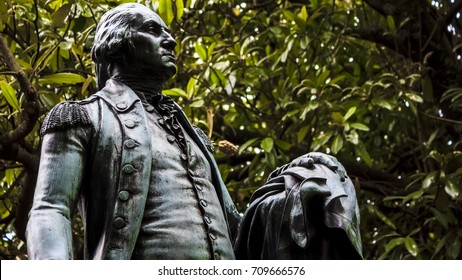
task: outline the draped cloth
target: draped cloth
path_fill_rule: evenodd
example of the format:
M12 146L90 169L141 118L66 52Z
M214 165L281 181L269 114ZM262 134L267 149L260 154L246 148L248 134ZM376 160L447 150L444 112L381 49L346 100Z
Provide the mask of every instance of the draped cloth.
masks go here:
M239 229L239 233L235 245L236 259L362 259L362 247L359 229L359 210L353 184L349 178L342 179L338 174L322 164L316 164L312 168L298 167L290 167L277 176L269 179L267 183L256 191L252 197Z

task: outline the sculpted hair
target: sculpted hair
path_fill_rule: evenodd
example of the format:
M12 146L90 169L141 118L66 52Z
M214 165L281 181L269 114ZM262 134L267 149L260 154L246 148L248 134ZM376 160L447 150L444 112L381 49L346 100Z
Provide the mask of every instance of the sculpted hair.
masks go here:
M135 51L132 35L131 24L134 18L134 14L132 10L138 9L141 7L146 8L145 6L135 3L126 3L118 6L110 10L103 15L97 27L95 35L94 44L91 51L92 59L96 65L96 72L98 80L98 86L100 89L104 87L106 81L110 76L110 68L112 63L115 62L125 65L129 59L129 55Z

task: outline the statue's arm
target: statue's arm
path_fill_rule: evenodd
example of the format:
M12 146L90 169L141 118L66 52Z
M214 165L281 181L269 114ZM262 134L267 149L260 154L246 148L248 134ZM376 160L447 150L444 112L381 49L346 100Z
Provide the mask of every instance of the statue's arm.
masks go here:
M71 222L80 192L87 154L87 143L90 136L90 128L82 126L78 127L56 127L44 133L39 170L33 204L29 216L26 234L29 259L72 259L73 255Z

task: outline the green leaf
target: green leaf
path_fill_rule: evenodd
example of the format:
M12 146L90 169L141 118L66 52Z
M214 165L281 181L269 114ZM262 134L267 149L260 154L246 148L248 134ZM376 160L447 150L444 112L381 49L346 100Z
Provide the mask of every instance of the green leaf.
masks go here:
M171 0L159 0L159 14L163 20L166 24L166 25L170 25L174 18L172 2Z
M423 189L428 189L432 186L434 186L435 182L436 174L437 176L437 171L433 171L428 174L427 175L423 181L422 186Z
M423 228L419 227L415 229L408 234L408 236L412 236L417 233L419 233L422 229Z
M298 143L302 143L302 141L303 141L310 130L311 129L311 125L310 127L309 125L307 126L302 127L298 133L297 140Z
M212 67L210 67L210 77L213 84L224 87L226 84L226 79L222 71L219 70Z
M204 46L198 43L197 43L195 47L195 51L203 61L207 61L207 52Z
M8 21L8 12L6 4L6 1L0 1L0 31L4 31L3 30L5 26L5 22L6 24Z
M19 58L16 58L16 60L20 67L24 69L25 70L32 70L32 66L27 62Z
M378 106L380 107L391 111L393 108L392 106L388 101L380 99L372 99L371 103L374 105Z
M448 218L435 208L432 207L430 210L433 214L438 222L446 229L448 229L449 223Z
M353 106L355 107L351 107L347 112L344 117L344 119L345 121L349 119L356 111L357 107Z
M244 151L258 140L258 138L253 138L249 140L245 142L245 143L240 146L239 145L238 154L242 154Z
M395 230L397 229L395 225L392 221L392 220L387 217L380 211L377 208L370 205L368 207L369 211L373 213L379 217L382 221L393 229Z
M446 193L454 199L458 198L460 194L460 191L458 187L451 179L447 179L446 181L445 188Z
M196 100L192 103L189 106L189 107L198 108L202 107L204 105L204 101L203 99L200 99Z
M373 165L372 164L372 160L364 144L360 141L356 147L355 148L356 153L357 153L363 161L369 166Z
M449 236L449 234L448 234L444 236L438 243L436 247L432 256L432 259L436 256L439 251L447 244L447 240Z
M351 123L350 126L358 130L367 131L371 130L369 128L369 127L364 124L360 123Z
M335 122L339 124L343 124L345 121L344 117L339 113L337 112L333 112L331 115L331 117Z
M172 88L170 89L162 90L162 92L164 95L180 97L187 99L189 99L188 96L185 91L179 88Z
M187 99L191 99L195 92L196 79L192 77L191 77L188 82L187 87Z
M291 39L288 44L286 49L285 50L282 54L280 58L282 63L285 63L294 43L294 39Z
M403 244L405 242L405 238L401 237L397 237L399 238L395 238L388 242L385 246L385 250L388 251L392 250L394 248L399 245Z
M404 239L404 243L405 247L411 255L415 257L418 255L419 251L419 249L415 240L410 237L408 237Z
M94 77L89 75L85 81L82 87L81 92L82 94L85 93L89 85L93 82L94 78Z
M176 16L177 20L180 20L184 12L184 5L183 0L175 0L176 12Z
M64 5L60 7L57 11L53 13L52 18L52 27L54 27L55 28L64 26L66 24L65 20L69 13L72 6L71 4L64 4Z
M326 83L327 79L330 75L330 71L328 70L326 70L322 72L317 79L317 86L324 86Z
M14 88L11 85L4 81L0 81L0 88L2 91L3 95L10 106L17 110L19 109L19 102L16 95ZM0 39L1 41L1 37Z
M422 103L423 101L423 97L418 94L414 92L406 92L405 94L408 99L410 100L418 103Z
M273 138L268 137L264 139L263 139L261 143L261 147L265 152L270 153L273 148L274 141Z
M283 121L299 113L301 111L298 109L294 109L296 110L293 110L285 114L282 119Z
M39 79L39 85L52 84L64 84L69 85L81 83L83 83L87 80L83 76L73 73L55 73L57 74L46 75Z
M275 142L278 147L285 151L289 150L292 146L293 145L288 142L284 141L285 140L276 139Z
M416 200L422 197L424 193L425 192L421 189L418 190L413 192L409 194L403 199L403 203L405 203L412 200Z
M396 33L397 29L396 31L396 26L394 20L394 18L390 15L388 15L387 18L388 25L390 29L393 33Z
M306 6L303 6L300 13L300 18L304 21L306 21L308 17L308 15L307 11Z
M340 134L336 136L331 146L332 153L335 154L336 154L342 149L343 145L343 138Z
M419 103L422 103L424 101L422 97L416 93L412 92L406 92L405 95L409 100Z

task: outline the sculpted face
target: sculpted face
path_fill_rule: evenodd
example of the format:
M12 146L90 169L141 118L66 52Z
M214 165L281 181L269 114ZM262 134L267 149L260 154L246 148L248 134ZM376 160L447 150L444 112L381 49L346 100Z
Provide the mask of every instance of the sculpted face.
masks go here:
M175 49L176 43L174 39L171 35L169 29L158 15L146 7L142 6L134 11L133 15L135 18L132 22L131 27L132 35L131 35L134 48L134 53L130 56L135 60L127 63L133 63L134 68L144 73L158 75L161 80L164 81L172 77L176 72L174 49Z
M112 76L115 68L118 73L144 78L151 79L163 82L172 77L176 72L174 51L176 43L169 30L160 17L154 12L145 6L135 3L126 3L110 10L103 15L95 33L95 41L92 50L92 58L95 63L98 77L98 84L103 87L106 80Z

